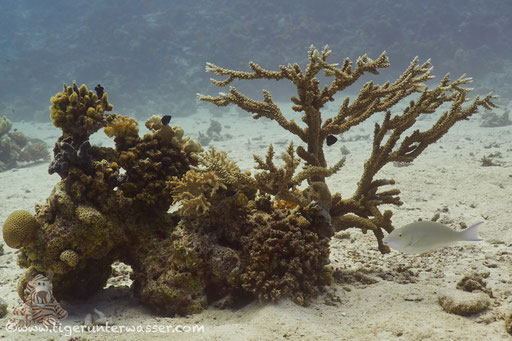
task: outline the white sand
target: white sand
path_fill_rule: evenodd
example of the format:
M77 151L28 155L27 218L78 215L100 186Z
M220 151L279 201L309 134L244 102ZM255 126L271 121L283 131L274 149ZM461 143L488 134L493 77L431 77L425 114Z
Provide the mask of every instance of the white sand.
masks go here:
M150 325L168 326L187 325L203 325L204 333L107 333L72 334L92 340L158 340L162 339L193 340L488 340L512 340L504 329L504 314L512 312L512 145L512 127L494 128L479 128L479 119L477 114L468 122L461 122L437 143L429 147L410 167L387 165L376 178L394 178L401 192L402 208L392 208L394 226L401 226L421 218L430 219L437 213L441 214L440 221L456 229L462 221L468 225L485 220L479 231L483 242L458 244L421 257L404 255L394 251L390 254L380 255L372 234L364 235L356 228L342 238L333 238L331 244L331 263L335 268L344 269L348 274L363 273L367 276L351 283L336 283L308 307L300 307L285 299L275 304L253 303L237 311L210 308L203 313L183 318L163 318L155 316L131 297L126 273L111 280L112 286L82 304L61 302L70 315L64 322L64 326L79 326L87 314L96 308L103 312L115 326ZM224 142L212 142L215 147L229 152L242 169L252 169L252 153L264 155L268 143L273 142L278 156L284 150L291 135L268 120L252 120L247 113L240 117L233 112L217 119L224 125L222 134L229 133L234 137ZM60 176L47 174L47 163L0 173L0 223L15 209L34 211L34 205L45 201ZM447 290L454 290L457 282L470 271L490 272L487 282L494 295L490 308L482 313L467 318L444 312L437 302L438 294ZM16 265L16 251L4 245L4 255L0 256L0 295L9 305L9 314L0 321L0 337L10 340L45 339L68 340L67 334L27 333L10 333L4 329L8 318L12 316L11 308L21 303L16 292L17 281L23 270ZM371 142L360 141L340 142L326 149L327 158L332 165L340 158L340 148L343 144L350 150L345 167L328 181L332 192L340 191L345 198L351 195L370 151ZM14 126L29 136L43 139L52 146L60 132L50 125L18 124ZM194 138L208 127L210 115L185 118L173 117L171 124L179 124ZM501 151L501 167L482 167L479 161L484 155ZM351 130L347 135L373 134L373 122ZM101 132L92 142L112 143ZM417 127L425 129L433 124L432 119L418 122Z

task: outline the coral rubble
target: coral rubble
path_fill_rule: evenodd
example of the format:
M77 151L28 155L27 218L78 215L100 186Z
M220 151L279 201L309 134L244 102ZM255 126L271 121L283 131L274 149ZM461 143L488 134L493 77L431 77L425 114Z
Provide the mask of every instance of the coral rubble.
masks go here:
M98 86L95 93L74 83L52 98L51 117L54 125L63 130L56 143L49 172L59 174L61 179L44 204L36 205L36 215L14 212L4 225L4 238L9 246L21 249L17 263L28 270L19 282L19 295L24 298L23 288L29 278L37 273L54 271L54 292L57 297L85 297L104 286L111 272L111 263L120 260L133 268L133 290L145 304L164 315L197 313L216 301L222 306L252 299L275 301L282 297L289 297L303 306L333 280L329 262L329 240L335 232L353 227L375 233L381 253L390 251L381 243L385 232L392 232L391 211L380 212L382 204L401 205L398 188L381 192L381 187L395 184L391 179L373 179L385 164L392 162L411 162L428 146L444 135L453 124L472 115L480 107L493 108L492 96L478 97L465 106L469 79L460 78L452 82L446 75L437 87L429 89L422 83L431 78L429 62L419 65L416 59L396 81L379 86L369 81L352 102L344 99L337 116L323 120L320 112L325 104L367 72L376 74L378 69L389 66L384 53L376 61L364 56L357 60L355 70L348 58L341 67L327 62L330 51L326 48L321 52L312 47L309 52L309 64L304 72L297 64L280 67L280 71L268 71L251 62L252 72L238 72L207 64L207 71L229 77L223 81L213 80L214 84L224 86L238 79L287 79L297 86L297 96L292 98L295 112L301 112L305 128L285 117L268 92L263 90L264 101L253 101L232 87L230 93L217 96L199 96L202 100L225 106L232 103L253 114L255 118L268 117L299 138L305 145L290 144L277 162L273 145L269 145L266 157L255 156L255 173L243 172L225 152L212 149L205 151L198 142L185 135L182 127L169 125L170 117L151 116L144 124L151 132L140 137L137 122L132 118L113 113L104 88ZM328 136L342 134L378 112L385 112L383 123L375 125L372 151L353 197L347 198L332 192L324 180L342 169L344 157L329 165L322 148ZM400 140L402 134L423 114L431 114L445 102L452 105L429 130L417 130ZM90 145L89 136L102 128L107 136L114 138L115 148ZM420 95L401 114L391 115L392 105L412 94ZM316 75L322 71L334 80L321 89Z

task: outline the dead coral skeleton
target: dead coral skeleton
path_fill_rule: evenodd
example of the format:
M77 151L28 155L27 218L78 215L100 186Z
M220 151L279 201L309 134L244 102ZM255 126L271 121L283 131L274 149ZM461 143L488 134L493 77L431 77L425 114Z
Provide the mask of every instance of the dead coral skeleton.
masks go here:
M306 127L302 127L292 119L286 118L268 91L263 90L263 102L249 98L234 87L230 87L229 93L221 93L217 96L198 95L198 99L213 103L220 107L234 104L252 114L255 119L266 117L277 122L281 127L299 137L307 147L298 146L295 151L299 157L305 161L307 167L317 167L301 180L312 182L322 181L341 167L342 162L336 163L329 172L323 149L324 142L329 135L338 135L344 133L377 113L385 113L383 122L375 124L371 157L366 162L356 190L351 198L344 199L338 194L333 195L330 213L336 230L343 230L354 227L360 228L364 233L370 230L376 235L381 253L389 252L389 248L382 243L383 231L391 232L393 228L391 221L392 212L388 210L381 212L379 206L384 204L401 205L398 188L379 192L381 187L395 184L393 179L374 179L377 172L385 165L391 162L411 162L431 144L439 140L456 122L467 119L482 107L488 109L496 108L491 94L470 100L467 96L471 89L463 87L473 80L463 75L452 82L447 74L436 87L430 89L423 83L433 78L430 60L420 64L418 58L414 58L407 69L393 82L377 85L370 81L363 86L357 97L351 101L349 97L344 98L336 116L323 120L321 110L325 104L334 100L334 95L352 85L365 73L379 74L378 70L389 66L388 58L384 52L374 60L365 55L357 59L354 69L351 60L347 58L341 65L328 63L327 59L331 52L326 45L321 52L311 45L308 55L309 63L304 71L298 64L281 65L279 71L266 70L254 62L249 63L251 72L229 70L210 63L206 63L206 71L228 78L221 80L211 79L212 83L221 87L226 86L237 80L252 80L257 79L280 80L287 79L297 87L297 96L291 97L294 112L303 113L301 118ZM424 131L416 130L402 138L403 133L414 125L419 116L435 113L441 106L447 104L451 107L443 112L432 127ZM261 177L270 186L276 184L268 179L278 172L269 160L274 151L270 147L265 162L256 158L257 166L265 170L268 174ZM392 115L391 109L395 104L414 94L417 100L411 100L402 113ZM274 190L266 191L272 194L280 193L282 199L301 203L301 198L290 198L282 195L286 193L282 184ZM293 187L297 181L286 172L279 177L286 182L284 187ZM320 82L316 77L322 70L326 77L332 77L331 83L320 88ZM295 159L291 164L287 164L288 170L296 170ZM224 172L218 168L217 173ZM324 171L318 172L321 167Z

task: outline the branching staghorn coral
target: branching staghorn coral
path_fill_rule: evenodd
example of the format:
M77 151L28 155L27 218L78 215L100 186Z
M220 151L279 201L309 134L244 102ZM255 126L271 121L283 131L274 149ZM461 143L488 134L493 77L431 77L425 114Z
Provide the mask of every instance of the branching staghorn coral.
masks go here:
M281 155L282 160L285 162L285 166L281 168L277 168L273 162L274 151L272 145L269 146L266 156L265 161L255 155L254 157L256 164L255 168L265 171L255 174L255 178L258 185L258 189L265 193L275 195L278 200L284 200L296 203L302 206L306 206L309 202L304 196L299 194L295 189L302 184L303 181L319 177L327 177L333 174L343 166L344 158L332 167L328 169L324 167L307 165L303 170L295 174L295 172L301 161L295 157L293 143L290 143L286 152Z
M173 204L179 203L180 206L178 212L183 216L192 216L205 214L210 208L212 199L219 189L226 189L226 187L217 177L215 173L210 171L206 172L199 172L193 169L188 171L182 178L175 177L167 183L171 189L171 193L173 197Z
M274 195L277 200L283 200L303 206L309 205L309 201L295 189L304 181L316 177L327 177L339 170L343 164L344 159L329 169L322 167L308 165L301 171L297 173L296 170L301 161L296 157L292 142L287 148L286 153L282 153L281 158L284 162L284 167L277 167L273 161L275 153L272 145L269 145L266 156L264 160L254 154L254 159L256 163L255 169L262 170L262 172L256 173L253 178L249 173L242 173L236 164L228 157L226 153L217 151L213 148L206 152L202 153L199 161L204 167L203 171L216 173L217 181L241 190L245 188L250 188L258 190L264 193ZM181 201L180 196L175 196L175 202Z
M357 227L363 231L372 230L378 241L380 252L389 252L389 248L382 243L383 231L391 232L393 228L391 221L392 212L388 210L382 213L378 207L383 204L401 205L398 188L379 192L381 186L395 184L393 179L374 179L377 172L386 164L394 161L411 162L429 145L437 141L458 121L467 119L481 107L488 109L498 107L492 102L493 96L489 94L482 98L477 97L471 101L466 97L471 89L462 87L472 82L464 75L452 82L447 74L435 88L430 89L423 83L433 78L430 60L420 64L418 58L414 58L407 69L393 82L387 82L380 86L368 81L352 101L348 97L344 99L335 117L323 119L321 110L327 102L334 101L334 95L352 85L365 73L378 74L378 69L389 67L389 62L385 52L374 60L365 55L357 59L354 69L350 59L345 59L342 65L328 63L327 59L331 53L327 46L320 52L312 45L308 54L309 63L304 71L296 64L280 67L280 71L269 71L252 62L248 63L253 72L233 71L207 62L206 71L221 76L228 76L225 80L210 79L216 86L226 86L236 80L248 80L259 79L280 80L287 79L297 87L297 96L292 96L293 110L302 114L301 118L306 127L301 127L294 121L286 118L267 90L263 90L263 101L252 100L232 86L229 93L221 93L217 96L198 95L199 99L221 106L234 104L252 114L255 119L266 117L277 122L280 126L300 138L307 146L297 146L296 151L308 166L328 168L323 149L323 143L329 135L342 134L379 112L385 112L384 122L375 125L372 153L366 163L356 191L351 198L344 199L338 194L334 195L329 211L335 230ZM442 104L449 104L450 108L442 114L434 125L426 131L415 130L409 135L402 138L402 134L414 124L420 115L434 113ZM412 101L402 113L392 116L391 107L411 95L419 96L416 101ZM316 76L321 72L332 79L331 83L320 88L320 83ZM327 172L306 179L310 182L322 182L331 174ZM271 170L271 165L257 162L258 166L263 165ZM341 167L339 162L333 169Z

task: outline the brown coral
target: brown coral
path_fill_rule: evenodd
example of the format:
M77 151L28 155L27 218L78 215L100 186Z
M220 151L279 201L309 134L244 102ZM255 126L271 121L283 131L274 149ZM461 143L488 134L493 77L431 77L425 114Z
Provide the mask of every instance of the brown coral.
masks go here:
M144 266L136 268L134 272L134 286L136 293L142 297L146 303L158 312L167 316L172 316L176 314L185 315L202 311L207 305L205 274L207 267L206 261L209 259L207 255L209 249L208 240L199 234L179 226L165 239L150 237L144 238L144 242L133 246L135 253Z
M305 168L297 173L296 170L299 165L299 161L295 155L292 142L281 156L285 166L279 167L274 163L274 152L272 144L269 147L266 156L264 160L255 155L256 169L261 170L252 177L250 174L242 173L236 164L229 158L225 152L217 151L213 148L208 151L201 154L199 162L208 170L214 172L223 183L228 184L240 190L249 188L273 195L279 200L285 200L305 207L310 202L301 193L296 190L305 180L312 179L316 177L325 177L333 174L342 167L344 160L342 160L329 169L320 167L310 166L303 167Z
M152 134L147 134L138 142L136 147L129 148L126 154L121 154L119 161L119 166L126 170L126 180L119 185L119 188L122 192L123 196L133 199L135 205L142 205L145 207L166 211L171 203L172 199L169 193L167 182L171 180L173 176L178 176L183 174L189 170L190 165L195 163L195 160L179 148L175 148L169 145L165 146L161 144L161 140Z
M105 134L110 137L115 137L116 147L120 150L124 150L134 145L139 138L138 133L138 124L136 120L130 117L126 116L116 115L115 118L107 120L109 121L107 125L104 130Z
M263 90L263 101L252 100L232 86L229 92L214 96L199 95L199 99L221 106L234 104L252 114L254 118L267 117L298 137L307 147L297 146L296 153L310 167L316 171L301 178L310 182L322 182L341 167L342 161L335 163L329 172L323 149L324 142L328 136L342 134L379 112L385 112L383 123L375 125L372 154L365 164L364 171L352 198L342 199L340 195L334 195L331 201L330 215L337 231L357 226L364 231L372 230L378 241L380 252L389 252L389 248L382 243L384 235L383 230L389 232L393 230L390 211L381 212L379 206L384 204L401 205L398 189L378 192L382 186L395 184L393 180L380 179L374 180L376 173L385 165L394 161L411 162L429 145L437 141L457 122L468 118L482 107L488 109L497 107L492 101L493 97L490 93L483 98L477 97L465 106L470 89L464 88L472 80L463 76L452 82L447 74L435 88L429 90L424 83L432 78L430 61L420 64L416 57L396 81L377 85L367 81L355 99L345 98L335 116L322 120L321 110L327 102L334 101L334 95L352 85L365 73L378 74L378 69L390 66L385 52L374 60L365 55L356 60L355 70L347 57L341 65L328 63L327 59L331 53L327 46L321 51L311 46L308 55L309 63L304 71L298 64L281 65L279 71L266 70L254 62L249 63L252 72L232 71L207 62L206 71L226 78L220 81L212 79L213 85L226 86L236 80L248 80L259 79L280 80L287 79L297 87L297 96L292 97L293 110L303 114L301 118L307 127L301 127L293 120L287 119L267 91ZM424 131L416 130L406 137L401 137L416 121L419 116L433 114L442 104L450 104L449 110L443 113L432 127ZM418 99L410 103L403 113L392 116L391 109L395 104L413 94L418 95ZM278 174L267 156L267 161L256 160L259 167L269 172L262 175L267 181L272 174ZM279 187L280 182L266 181L276 187L266 192L274 195L290 193ZM333 81L321 88L317 75L322 72ZM281 180L288 180L287 186L292 185L289 175ZM282 198L296 203L298 199ZM298 167L288 165L289 170ZM268 155L273 153L270 148Z
M275 301L282 297L291 297L298 304L307 305L311 297L317 294L323 285L329 284L331 279L329 269L325 267L329 256L329 249L328 238L320 239L317 233L313 232L307 219L296 210L291 214L286 210L276 210L270 215L258 212L251 217L257 227L252 234L243 238L244 259L247 263L241 276L242 286L247 290L254 293L260 300L268 300Z
M168 125L163 125L161 116L153 115L147 120L145 124L147 128L151 130L156 138L158 138L162 145L166 146L170 144L173 148L178 148L190 155L198 153L202 151L201 145L196 141L187 136L184 138L184 130L180 126L176 126L172 127Z
M354 100L345 99L335 117L323 120L320 111L340 91L351 85L367 72L373 73L389 64L384 54L374 61L365 56L358 59L354 70L348 58L341 66L325 62L331 51L310 49L308 67L303 71L297 64L280 67L280 71L268 71L251 62L252 73L223 69L208 63L207 70L229 78L213 83L223 86L237 79L289 79L297 88L297 96L292 98L295 111L301 113L305 128L286 118L266 90L262 102L252 100L234 89L217 97L201 96L201 99L223 106L233 103L253 114L255 118L267 117L297 136L304 144L296 147L291 143L281 157L282 165L276 163L274 148L270 146L265 157L255 157L256 173L243 172L224 153L211 150L200 155L202 148L178 126L171 127L157 115L145 122L151 132L139 138L135 121L127 117L104 113L112 109L104 93L100 98L85 87L74 84L52 99L52 121L64 131L56 145L51 170L59 173L62 178L45 204L37 207L37 220L41 225L35 238L15 237L11 245L23 245L17 262L31 271L55 271L55 295L85 297L103 286L110 274L112 261L120 260L132 266L134 278L133 290L148 305L166 315L196 313L212 302L226 297L257 296L261 301L290 297L297 303L305 305L331 280L328 264L330 239L335 229L354 227L375 233L382 253L388 251L381 243L385 231L392 231L391 211L379 211L383 204L401 205L397 189L380 191L381 187L394 184L393 180L374 180L377 171L391 161L410 162L430 144L436 141L456 122L470 116L480 107L493 107L492 95L466 103L468 78L460 78L452 83L446 76L432 91L422 83L431 78L429 62L419 65L416 59L397 81L379 86L368 82ZM343 157L328 165L322 147L330 134L341 134L379 112L385 112L383 122L375 126L372 151L354 196L345 198L331 192L324 180L338 171L343 164ZM432 114L441 104L452 104L431 129L405 136L420 114ZM89 140L91 134L105 126L107 134L115 137L116 148L91 146ZM392 106L409 95L419 95L402 114L390 115ZM316 76L323 71L333 82L321 89ZM272 207L277 200L283 200L293 205ZM180 205L178 212L168 211L173 202Z

